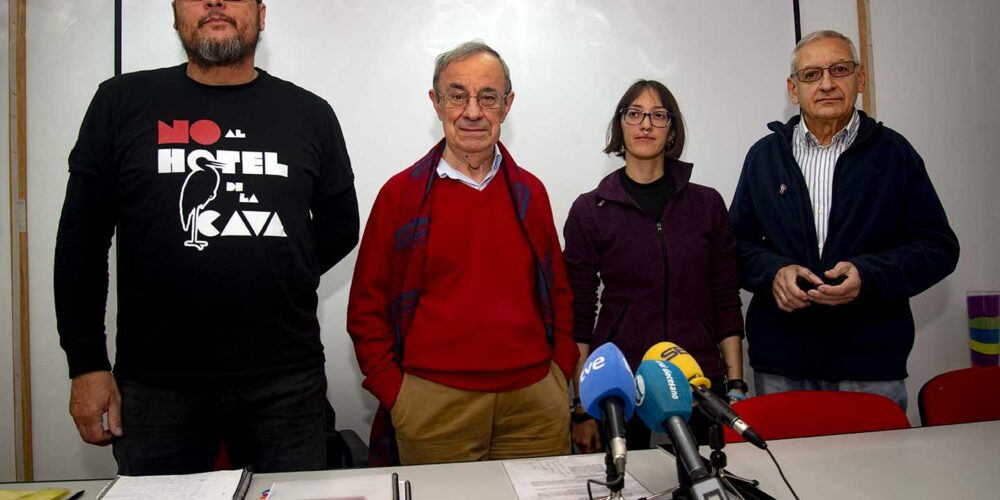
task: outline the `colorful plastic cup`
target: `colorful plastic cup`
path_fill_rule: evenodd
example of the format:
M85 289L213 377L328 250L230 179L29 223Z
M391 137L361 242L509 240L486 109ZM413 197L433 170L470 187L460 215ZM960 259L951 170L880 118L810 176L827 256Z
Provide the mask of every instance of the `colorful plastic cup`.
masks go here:
M972 366L984 366L995 367L1000 365L1000 291L969 291L967 295L967 304L968 308L970 357Z

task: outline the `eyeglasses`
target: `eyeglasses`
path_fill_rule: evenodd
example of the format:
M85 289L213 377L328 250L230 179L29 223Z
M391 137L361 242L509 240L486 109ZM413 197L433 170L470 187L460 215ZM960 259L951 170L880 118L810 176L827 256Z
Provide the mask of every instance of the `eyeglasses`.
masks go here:
M629 107L621 111L623 121L627 124L632 125L640 125L648 115L651 125L658 128L665 128L670 125L673 117L671 113L665 110L649 112L645 112L638 108Z
M451 108L465 108L471 99L476 99L480 108L489 109L499 108L511 92L502 94L495 92L482 92L474 96L464 92L456 91L448 91L444 95L437 93L439 100L444 99L445 106Z
M824 71L828 71L832 78L842 78L853 74L860 63L853 61L842 61L826 67L807 67L796 71L791 75L796 77L801 83L810 83L818 81L823 78Z

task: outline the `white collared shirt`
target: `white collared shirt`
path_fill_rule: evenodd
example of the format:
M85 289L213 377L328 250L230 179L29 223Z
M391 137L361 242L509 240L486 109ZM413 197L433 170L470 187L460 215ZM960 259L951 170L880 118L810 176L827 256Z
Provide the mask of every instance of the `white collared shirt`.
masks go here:
M442 155L436 170L439 178L448 178L459 181L468 186L480 191L486 188L486 187L495 176L499 169L502 158L499 147L494 145L494 158L490 169L482 182L477 182L467 175L459 171L447 162Z
M832 204L833 179L836 163L840 156L854 141L858 132L860 123L859 112L855 109L851 119L845 128L837 132L829 145L821 145L814 134L809 131L803 117L794 129L792 145L793 155L803 174L810 196L819 251L821 257L828 230L829 215Z

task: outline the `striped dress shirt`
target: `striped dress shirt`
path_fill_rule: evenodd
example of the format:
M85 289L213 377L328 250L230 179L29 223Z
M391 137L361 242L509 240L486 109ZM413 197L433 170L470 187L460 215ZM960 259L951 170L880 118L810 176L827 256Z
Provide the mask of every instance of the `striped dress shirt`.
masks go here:
M840 156L854 141L859 130L860 120L856 109L851 119L845 128L836 133L829 145L821 145L815 136L808 129L803 118L793 130L793 155L803 174L808 191L810 195L819 250L821 257L827 233L829 215L832 204L833 177L836 164Z

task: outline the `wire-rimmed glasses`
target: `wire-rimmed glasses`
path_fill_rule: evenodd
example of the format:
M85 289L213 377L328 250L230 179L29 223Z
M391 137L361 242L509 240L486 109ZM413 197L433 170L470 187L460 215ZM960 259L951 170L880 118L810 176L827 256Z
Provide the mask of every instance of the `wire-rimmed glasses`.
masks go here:
M495 109L501 106L511 92L503 93L489 91L481 92L476 95L471 95L465 92L457 91L446 91L444 94L438 93L439 99L443 99L446 107L453 108L465 108L471 99L475 99L481 109Z
M853 61L843 61L824 67L808 67L797 70L792 75L799 81L803 83L810 83L818 81L823 78L824 71L828 71L832 78L844 78L854 73L860 63Z

